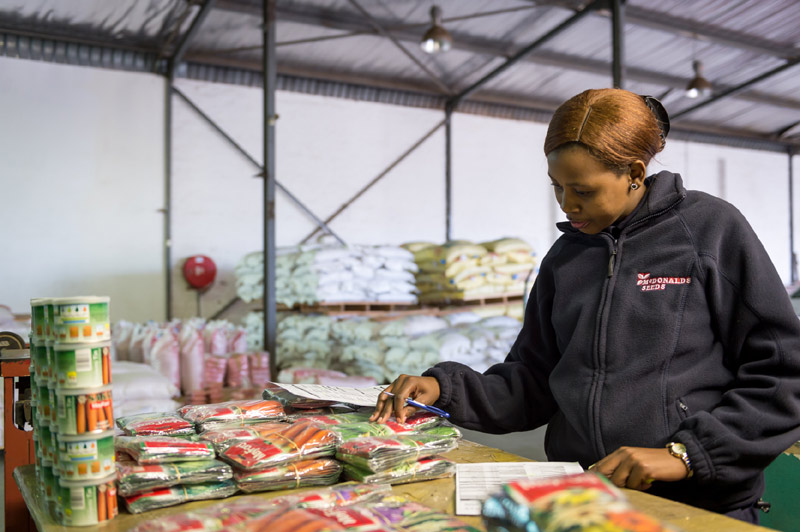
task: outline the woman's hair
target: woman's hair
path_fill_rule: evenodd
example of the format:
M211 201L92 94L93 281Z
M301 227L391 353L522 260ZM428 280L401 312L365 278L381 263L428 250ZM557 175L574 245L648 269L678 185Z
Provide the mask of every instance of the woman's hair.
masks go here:
M544 144L545 155L564 146L576 144L583 146L594 156L614 171L625 171L635 160L641 160L646 166L654 156L663 149L666 133L656 116L656 110L646 103L646 97L621 89L597 89L584 91L565 102L556 110L550 122ZM668 119L664 110L664 117L668 131ZM661 108L660 103L652 99Z

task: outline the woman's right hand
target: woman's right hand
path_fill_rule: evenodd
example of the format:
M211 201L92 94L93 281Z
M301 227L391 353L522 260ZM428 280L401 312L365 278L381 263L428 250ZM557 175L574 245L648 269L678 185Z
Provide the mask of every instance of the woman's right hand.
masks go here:
M439 398L440 390L438 381L433 377L421 377L402 374L383 391L390 392L395 396L389 396L382 393L380 394L374 411L369 420L384 424L393 413L398 422L403 423L407 417L413 414L418 409L406 405L406 399L410 398L425 405L432 405Z

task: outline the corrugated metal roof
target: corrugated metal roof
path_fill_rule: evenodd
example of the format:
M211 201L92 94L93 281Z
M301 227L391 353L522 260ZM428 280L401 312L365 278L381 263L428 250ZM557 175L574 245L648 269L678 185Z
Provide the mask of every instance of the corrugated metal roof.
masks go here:
M445 26L454 36L454 50L433 57L422 53L417 44L429 23L430 0L277 0L278 69L285 90L319 91L409 105L444 106L443 85L453 94L471 85L525 46L542 37L587 4L590 0L434 0L443 12ZM626 89L661 97L673 116L699 103L683 96L683 88L693 76L692 60L702 60L705 74L719 93L746 82L800 55L800 2L791 0L627 0L624 33ZM84 0L76 3L57 0L0 0L0 55L123 69L157 71L160 58L169 57L199 11L200 0ZM524 107L531 108L528 117L540 116L563 99L584 89L611 86L611 17L601 9L586 16L471 95L471 113L490 102L521 114ZM261 84L261 0L218 0L189 46L180 75L251 85ZM790 138L777 139L775 134L800 120L800 66L796 66L676 119L675 126L707 136L714 131L767 141L800 141L797 127ZM405 53L377 31L376 23L404 46ZM435 81L406 55L410 53L437 77Z

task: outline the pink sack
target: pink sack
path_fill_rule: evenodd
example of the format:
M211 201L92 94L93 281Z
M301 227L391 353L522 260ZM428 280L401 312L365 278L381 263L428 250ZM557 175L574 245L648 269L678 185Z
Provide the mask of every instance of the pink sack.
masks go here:
M180 349L181 387L185 396L195 392L204 390L204 381L205 349L202 332L189 323L183 326L179 336Z
M171 384L180 389L181 382L180 361L180 345L177 337L171 329L160 329L154 334L152 348L150 352L150 360L151 366L168 379Z
M204 373L204 383L206 387L217 386L221 388L225 380L225 376L227 364L227 358L209 354L205 354Z
M217 321L215 322L209 322L204 329L204 336L206 352L216 355L224 355L230 352L228 348L228 340L226 332L226 323L221 321Z
M230 328L227 332L228 346L228 353L245 353L248 351L247 338L247 333L243 327Z
M249 359L247 354L235 353L230 356L227 365L226 383L228 387L241 388L250 388L251 386L249 375Z
M250 368L250 378L252 385L256 388L263 388L265 384L271 380L270 376L269 353L265 351L255 353L251 353L248 355Z

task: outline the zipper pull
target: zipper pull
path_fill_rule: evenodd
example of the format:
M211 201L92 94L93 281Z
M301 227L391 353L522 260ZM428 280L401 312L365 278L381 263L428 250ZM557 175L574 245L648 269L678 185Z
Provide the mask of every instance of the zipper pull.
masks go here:
M608 271L608 277L612 277L613 275L614 266L615 262L615 258L617 254L617 250L613 249L610 256L609 260Z

